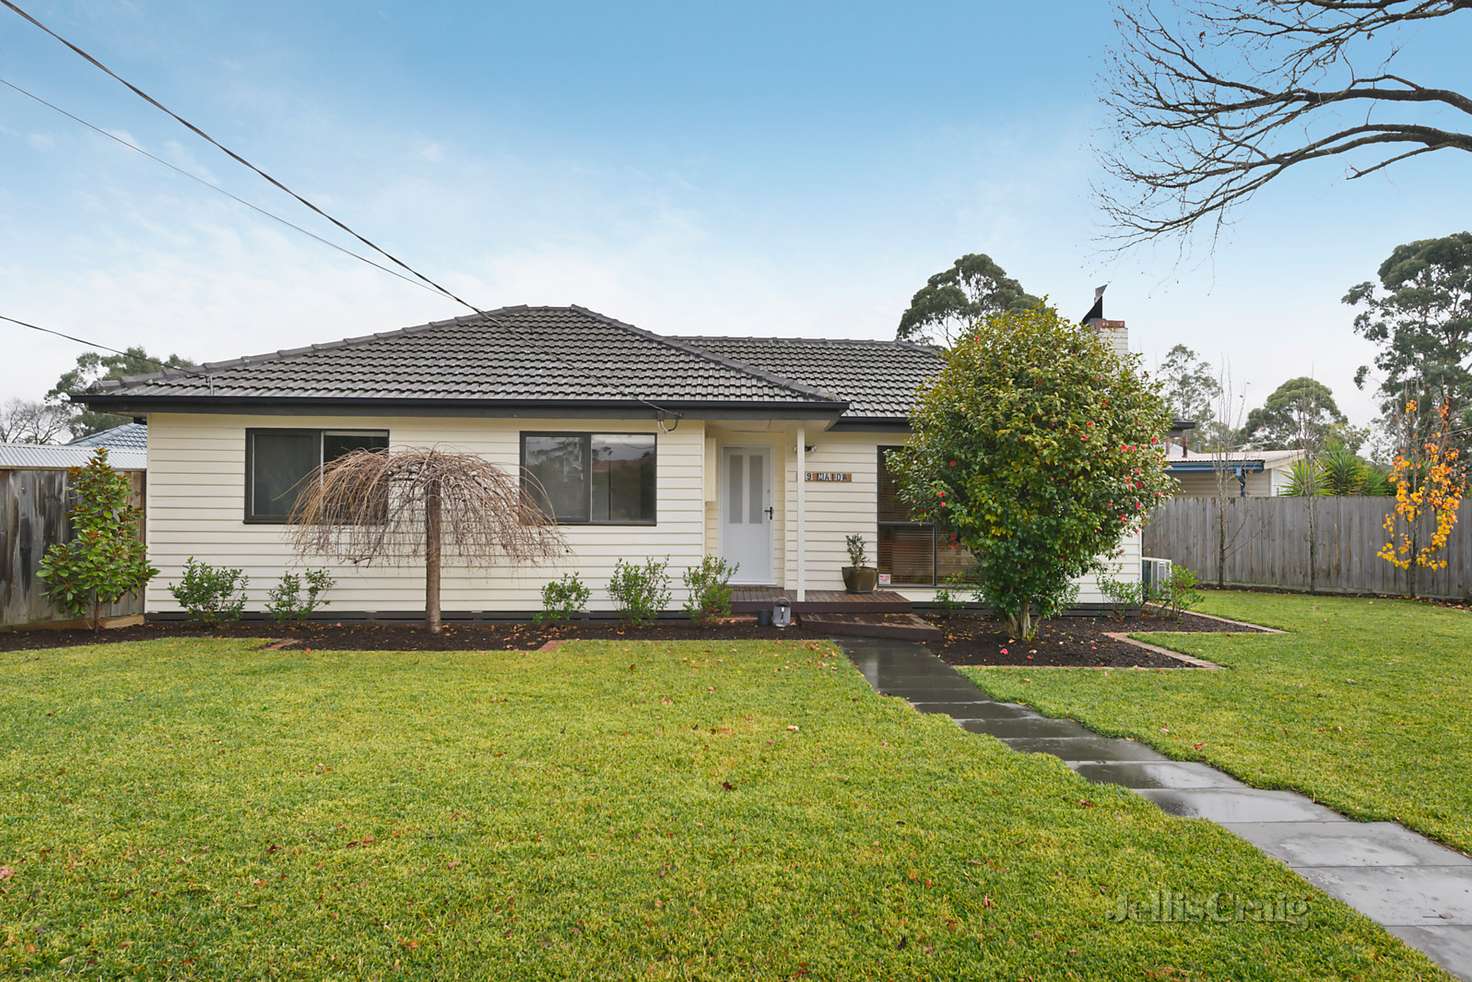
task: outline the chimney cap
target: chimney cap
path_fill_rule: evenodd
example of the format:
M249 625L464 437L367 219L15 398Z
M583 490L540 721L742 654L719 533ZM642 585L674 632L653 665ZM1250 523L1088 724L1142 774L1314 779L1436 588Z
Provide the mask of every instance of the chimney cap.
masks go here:
M1103 304L1103 297L1108 284L1104 284L1095 288L1093 305L1082 319L1081 323L1086 325L1104 319Z

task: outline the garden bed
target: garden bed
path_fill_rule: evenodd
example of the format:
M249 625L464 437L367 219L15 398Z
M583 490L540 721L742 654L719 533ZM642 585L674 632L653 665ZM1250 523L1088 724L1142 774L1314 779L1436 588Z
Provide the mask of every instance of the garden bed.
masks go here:
M289 639L296 642L295 647L329 650L532 650L556 640L599 639L642 641L695 640L711 641L801 639L824 638L827 634L794 626L783 629L759 626L753 617L732 617L708 626L698 626L684 619L664 619L644 628L632 628L616 620L582 620L554 627L523 622L447 622L439 635L428 634L419 622L352 621L312 622L296 628L265 621L247 621L206 629L180 622L155 622L98 632L87 630L29 630L0 633L0 651L52 648L103 643L194 637Z
M1136 613L1124 616L1070 616L1044 621L1034 642L1018 642L1002 621L988 618L961 616L935 621L944 633L943 639L928 646L952 665L1048 667L1193 668L1190 663L1140 646L1114 634L1157 632L1261 632L1259 628L1185 613L1178 618L1161 614Z

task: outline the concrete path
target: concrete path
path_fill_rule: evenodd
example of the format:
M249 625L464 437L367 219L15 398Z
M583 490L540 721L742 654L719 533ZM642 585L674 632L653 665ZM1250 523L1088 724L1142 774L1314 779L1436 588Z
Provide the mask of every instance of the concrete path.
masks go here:
M1214 821L1281 861L1317 887L1362 912L1463 979L1472 980L1472 860L1391 822L1355 822L1296 793L1254 789L1205 764L1172 761L1137 741L1104 737L1070 720L1046 718L1021 705L996 701L921 645L902 641L844 639L839 643L877 692L906 698L919 712L948 714L968 731L993 735L1017 751L1052 753L1089 780L1123 786L1153 801L1170 814Z

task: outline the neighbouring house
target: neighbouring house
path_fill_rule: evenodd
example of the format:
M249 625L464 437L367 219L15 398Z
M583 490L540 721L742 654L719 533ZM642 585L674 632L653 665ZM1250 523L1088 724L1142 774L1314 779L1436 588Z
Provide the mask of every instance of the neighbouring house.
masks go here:
M70 533L68 518L68 470L86 465L100 445L107 447L109 463L129 480L135 504L143 504L146 494L146 427L134 422L84 437L68 445L0 443L0 625L7 626L54 622L65 618L45 596L44 582L35 576L42 558L52 544L66 541ZM105 609L108 618L142 613L142 598L129 597Z
M538 610L543 584L574 570L593 588L594 610L610 609L606 586L616 560L668 559L676 606L683 602L682 572L712 554L739 564L736 583L784 589L800 604L814 591L841 590L846 535L862 533L888 587L917 603L933 599L937 582L969 561L930 526L908 520L885 464L886 451L909 439L907 416L919 390L941 368L941 355L928 347L901 342L657 335L580 307L520 307L149 376L100 383L80 398L96 409L148 417L148 555L161 572L147 588L147 611L166 616L179 611L169 592L189 557L242 568L250 577L250 609L260 611L267 589L288 569L328 564L336 578L332 615L416 616L424 612L423 575L413 567L360 567L297 557L283 528L297 483L326 461L359 447L442 446L481 454L509 471L532 475L545 491L570 549L567 557L542 567L446 568L442 600L448 616L515 616ZM1131 536L1116 560L1118 577L1139 576L1139 538ZM1128 347L1123 322L1096 320L1093 325L1120 351ZM1092 581L1081 583L1080 603L1103 601Z
M106 447L109 452L109 463L116 469L122 471L141 471L146 470L147 426L141 423L130 422L77 439L66 445L14 443L0 443L0 470L62 470L86 464L97 447Z
M1301 450L1260 450L1217 453L1191 451L1170 445L1166 471L1180 483L1179 497L1216 497L1225 489L1229 496L1273 496L1284 494L1290 485L1293 465L1307 455Z

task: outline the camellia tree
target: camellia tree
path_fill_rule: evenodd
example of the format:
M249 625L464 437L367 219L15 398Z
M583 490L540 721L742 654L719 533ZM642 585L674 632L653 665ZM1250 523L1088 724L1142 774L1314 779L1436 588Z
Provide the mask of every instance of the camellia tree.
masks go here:
M901 494L918 521L934 521L974 555L979 597L1005 617L1018 638L1035 637L1038 619L1058 613L1072 601L1076 578L1099 570L1121 542L1175 486L1164 472L1164 437L1172 419L1166 403L1140 372L1136 358L1117 354L1094 331L1062 319L1054 308L1003 311L978 323L958 340L936 382L925 392L911 419L913 441L890 457L897 470Z

